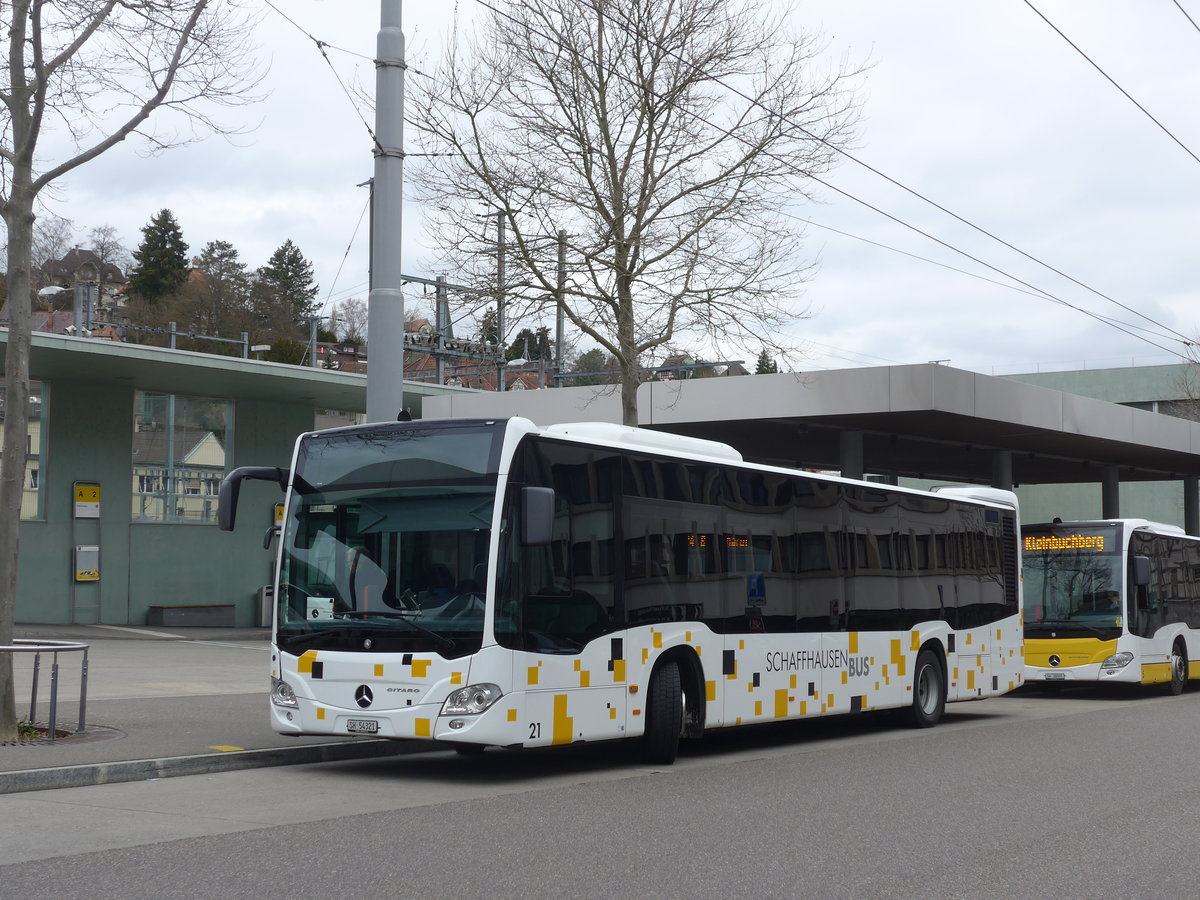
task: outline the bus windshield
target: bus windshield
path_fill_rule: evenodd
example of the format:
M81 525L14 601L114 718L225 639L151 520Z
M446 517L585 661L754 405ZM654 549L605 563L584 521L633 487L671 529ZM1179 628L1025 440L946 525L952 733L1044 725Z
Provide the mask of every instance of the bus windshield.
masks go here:
M285 528L279 585L276 639L281 649L298 654L310 649L441 653L444 657L460 657L479 650L482 640L486 564L496 488L494 461L497 430L490 425L412 424L369 431L316 433L301 440Z
M1120 525L1056 528L1045 526L1023 529L1023 573L1025 602L1024 623L1027 637L1053 631L1057 636L1098 637L1110 640L1120 635L1125 615L1123 593L1124 572L1122 562Z

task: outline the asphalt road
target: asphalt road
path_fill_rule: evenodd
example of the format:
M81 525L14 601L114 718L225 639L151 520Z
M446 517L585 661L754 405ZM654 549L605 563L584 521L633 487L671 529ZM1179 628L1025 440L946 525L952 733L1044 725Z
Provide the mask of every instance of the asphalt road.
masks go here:
M1140 692L1027 695L950 706L942 726L922 732L896 726L881 714L717 733L687 747L675 767L643 767L619 744L524 752L492 751L475 758L439 751L392 759L319 764L0 796L0 893L6 898L386 897L877 898L1194 898L1200 891L1200 761L1200 690L1175 698Z

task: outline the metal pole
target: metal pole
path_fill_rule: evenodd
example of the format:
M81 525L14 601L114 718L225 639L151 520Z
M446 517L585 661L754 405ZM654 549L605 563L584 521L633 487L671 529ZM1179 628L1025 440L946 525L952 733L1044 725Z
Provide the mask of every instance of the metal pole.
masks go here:
M566 263L566 234L565 230L559 230L558 237L557 293L556 316L556 341L553 382L555 387L560 387L562 382L565 317L565 307Z
M74 327L76 336L82 336L83 322L83 300L86 289L85 283L79 282L74 285L73 292L73 316L72 323Z
M176 323L172 321L168 323L169 341L168 345L170 349L176 349Z
M34 660L32 678L32 688L30 705L29 720L32 724L36 719L36 711L40 664L40 652L34 654Z
M79 708L79 719L76 733L83 733L86 729L86 704L88 672L88 656L86 646L83 652L83 658L81 668L81 682Z
M370 355L367 388L367 421L393 421L404 406L403 375L404 300L402 291L401 256L403 183L404 39L401 29L402 13L400 0L381 0L380 28L377 39L376 80L376 141L374 149L375 164L372 188L371 277L368 305L368 349L375 349Z
M436 383L440 385L445 383L445 358L443 353L450 326L446 280L446 276L440 275L436 277L435 298L436 346L435 361Z
M309 322L310 326L309 347L310 367L318 368L317 349L317 317L312 317Z
M52 741L56 739L57 735L56 723L57 719L57 690L59 663L58 665L57 651L52 656L51 692L50 699L50 707L48 727L48 739Z
M247 360L249 357L249 337L248 332L241 332L242 358Z
M91 331L95 310L95 302L94 297L98 287L97 283L89 281L85 283L86 292L84 306L84 319L82 327L86 331Z
M505 369L506 365L504 308L505 304L505 242L504 211L500 210L497 214L497 319L498 391L505 392Z

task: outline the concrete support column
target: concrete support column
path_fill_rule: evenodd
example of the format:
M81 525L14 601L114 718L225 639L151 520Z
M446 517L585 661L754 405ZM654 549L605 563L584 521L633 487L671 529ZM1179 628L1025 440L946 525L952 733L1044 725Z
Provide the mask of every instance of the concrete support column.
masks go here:
M840 470L843 477L861 480L864 476L864 445L862 431L841 431L840 436Z
M1119 518L1120 514L1119 489L1119 474L1116 466L1108 466L1103 469L1102 480L1102 518L1107 519Z
M1184 523L1185 531L1190 535L1200 535L1200 476L1186 476L1183 480L1184 504Z
M998 450L992 452L992 479L991 486L998 489L1013 490L1012 465L1012 451Z

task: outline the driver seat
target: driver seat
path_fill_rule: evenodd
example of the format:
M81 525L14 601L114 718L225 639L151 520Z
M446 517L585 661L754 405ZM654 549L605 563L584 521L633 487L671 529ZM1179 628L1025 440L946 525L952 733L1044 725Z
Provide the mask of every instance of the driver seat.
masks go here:
M356 611L364 612L372 610L377 611L384 608L383 595L388 583L388 577L381 567L364 552L360 551L355 554L351 565L349 581Z

